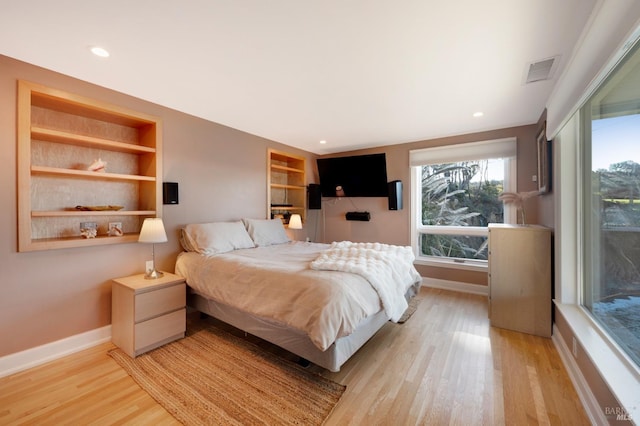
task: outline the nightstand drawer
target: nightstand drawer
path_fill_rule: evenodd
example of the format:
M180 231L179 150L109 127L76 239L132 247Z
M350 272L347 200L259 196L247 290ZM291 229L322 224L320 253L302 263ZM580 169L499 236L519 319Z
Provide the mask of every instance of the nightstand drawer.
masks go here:
M181 309L171 313L139 323L135 325L135 333L136 337L135 350L136 355L166 343L177 338L184 337L186 322L186 309Z
M135 316L134 321L137 323L145 320L186 306L186 288L184 283L179 284L140 294L135 297Z

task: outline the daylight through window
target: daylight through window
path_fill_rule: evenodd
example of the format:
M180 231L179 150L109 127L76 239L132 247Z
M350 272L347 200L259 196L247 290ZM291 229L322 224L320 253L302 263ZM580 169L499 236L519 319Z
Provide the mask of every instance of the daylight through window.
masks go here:
M415 234L414 247L419 259L460 264L476 264L485 266L487 258L488 223L505 223L505 212L503 203L497 198L502 191L513 191L514 184L511 177L515 175L515 138L426 149L411 152L412 175L414 180L413 209ZM508 212L506 223L511 222Z
M640 117L640 54L637 47L594 94L582 109L584 136L582 151L584 176L583 180L583 230L584 242L583 246L584 272L582 303L598 322L633 360L640 366Z

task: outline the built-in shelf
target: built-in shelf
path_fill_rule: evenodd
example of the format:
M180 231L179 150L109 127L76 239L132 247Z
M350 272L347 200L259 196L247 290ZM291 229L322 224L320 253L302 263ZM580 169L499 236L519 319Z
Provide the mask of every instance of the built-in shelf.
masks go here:
M69 132L41 128L32 126L31 131L32 138L40 140L86 147L92 147L120 152L137 153L155 153L156 149L151 147L135 145L130 143L115 142L110 140L81 135L77 135Z
M300 186L301 185L297 185L281 184L274 183L270 185L272 189L281 189L300 190L305 188Z
M109 173L96 172L80 170L38 166L32 166L31 168L32 174L42 174L59 175L71 177L80 177L86 179L124 180L143 181L155 182L155 177Z
M18 251L42 250L122 243L136 241L144 218L161 216L161 121L156 117L33 83L20 81L18 87ZM80 222L96 222L98 234L97 238L83 238L80 233ZM94 211L76 210L75 206L121 206L121 210L102 210ZM108 236L109 224L113 222L121 223L124 236ZM99 158L107 164L104 171L90 171L88 167Z
M156 211L125 211L121 210L115 211L111 210L105 211L87 211L78 210L74 211L32 211L32 217L64 217L103 216L156 216Z
M277 164L271 164L272 171L273 170L287 172L300 173L304 173L306 172L302 169L292 167L284 166ZM280 156L275 156L274 159L276 159Z
M305 159L306 158L271 149L268 152L268 201L267 209L269 217L282 217L286 222L289 215L295 213L301 215L303 221L305 220L307 187L306 189Z

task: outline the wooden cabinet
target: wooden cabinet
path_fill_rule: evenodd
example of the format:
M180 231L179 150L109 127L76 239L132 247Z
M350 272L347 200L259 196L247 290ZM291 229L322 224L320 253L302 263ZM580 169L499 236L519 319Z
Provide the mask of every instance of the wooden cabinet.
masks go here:
M551 231L547 228L533 225L525 226L501 224L489 224L489 309L491 325L498 327L546 337L550 337L552 332L551 243Z
M18 251L29 251L137 241L142 221L146 217L159 217L161 210L161 122L158 118L21 80L18 85ZM80 227L82 222L96 224L97 238L81 238ZM89 171L89 167L96 159L107 163L104 171ZM120 224L121 236L108 236L109 224Z
M145 279L143 274L115 279L112 286L112 341L132 358L150 350L180 338L184 337L186 328L186 286L184 278L165 272L162 278L154 279Z
M268 175L267 179L268 185L268 217L287 217L291 214L300 214L304 222L306 207L306 195L305 158L270 149L268 150Z

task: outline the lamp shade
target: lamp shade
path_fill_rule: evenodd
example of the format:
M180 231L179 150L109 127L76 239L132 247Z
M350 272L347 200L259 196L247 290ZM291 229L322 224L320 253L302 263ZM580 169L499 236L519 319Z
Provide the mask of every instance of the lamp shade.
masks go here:
M288 228L293 229L302 229L301 215L299 214L292 214L289 220Z
M146 218L143 223L140 233L139 237L138 242L145 243L162 243L168 241L161 217L159 218Z

